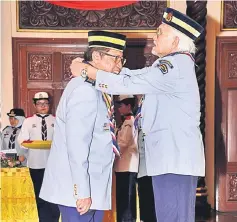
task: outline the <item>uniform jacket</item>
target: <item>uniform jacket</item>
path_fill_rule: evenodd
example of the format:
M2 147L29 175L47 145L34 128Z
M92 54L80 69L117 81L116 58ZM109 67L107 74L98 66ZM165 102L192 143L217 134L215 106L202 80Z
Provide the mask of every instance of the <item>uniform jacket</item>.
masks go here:
M38 115L33 115L33 116L26 118L24 122L23 123L20 133L18 137L18 142L20 145L23 141L30 140L42 140L41 128L42 126L42 118L37 116ZM26 149L27 151L27 165L29 168L36 169L41 169L45 168L50 150L42 149L28 149L25 147L21 146L21 147ZM55 117L52 114L45 118L45 119L47 127L47 140L52 140L53 136L54 128Z
M146 168L148 176L159 175L170 173L183 175L204 176L205 172L205 163L203 142L199 126L200 122L200 101L199 90L195 73L195 65L191 56L183 53L175 53L156 60L152 66L138 70L123 69L121 75L115 75L102 71L97 71L96 85L96 89L113 94L145 94L145 99L142 106L141 114L142 118L141 123L144 135Z
M46 169L40 194L41 198L50 202L67 206L76 207L76 199L91 197L92 201L91 209L106 210L111 208L111 195L112 173L112 167L114 159L114 154L112 148L112 138L109 129L109 119L106 106L102 97L102 93L96 90L90 83L84 82L84 78L76 77L70 81L64 91L59 103L56 114L56 119L54 137Z

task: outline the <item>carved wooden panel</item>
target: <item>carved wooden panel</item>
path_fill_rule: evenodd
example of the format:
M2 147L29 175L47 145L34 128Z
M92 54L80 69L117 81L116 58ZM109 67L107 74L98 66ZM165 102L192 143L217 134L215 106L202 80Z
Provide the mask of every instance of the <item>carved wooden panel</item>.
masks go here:
M229 175L229 182L228 180L229 184L229 199L230 201L233 200L237 201L237 174L233 174Z
M223 1L222 4L223 4L222 11L223 9L222 15L223 13L223 29L236 29L237 31L237 1Z
M237 79L233 77L236 76L236 66L237 44L237 37L217 37L217 53L216 70L217 72L215 90L215 151L216 193L216 210L224 212L231 211L237 211L237 141L236 137L237 133L237 92Z
M237 78L237 51L236 53L232 52L228 54L228 59L229 57L228 62L229 60L228 64L228 68L229 72L228 71L229 77L230 78Z
M29 80L52 80L52 56L53 55L49 54L28 53L28 62L29 66L28 75Z
M234 89L228 89L227 94L227 117L228 131L227 135L228 151L228 162L237 162L237 119L236 117L237 113L237 87Z
M63 59L62 58L63 64L63 74L64 74L63 78L65 81L69 81L70 79L71 74L70 67L72 60L78 57L84 58L83 57L83 53L79 53L81 54L64 54L62 55Z
M19 16L18 20L20 29L31 29L66 30L74 30L103 29L112 30L116 29L123 30L137 30L142 29L144 30L155 29L161 22L163 10L167 5L167 1L139 1L136 3L123 7L112 9L98 11L88 10L79 10L61 7L59 6L53 5L45 1L19 1L18 6Z

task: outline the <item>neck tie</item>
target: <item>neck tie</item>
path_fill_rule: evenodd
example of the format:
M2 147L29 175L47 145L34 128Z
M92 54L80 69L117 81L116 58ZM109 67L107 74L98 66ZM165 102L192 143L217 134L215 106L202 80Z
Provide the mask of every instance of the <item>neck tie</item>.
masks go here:
M8 146L9 149L15 149L15 141L16 135L18 128L14 128L14 129L11 135Z
M137 111L135 116L134 123L135 129L138 129L138 123L140 116L141 118L141 113L142 105L144 101L144 97L145 99L144 95L143 95L140 100L139 102Z
M41 128L42 140L45 141L47 140L47 127L46 123L45 118L49 116L50 115L46 115L42 116L39 114L35 114L39 117L42 118L42 123L41 121L42 125Z
M115 132L114 134L115 130L115 126L114 113L114 107L113 103L112 98L111 96L105 93L102 93L103 99L106 105L108 112L110 120L110 130L112 138L112 143L113 153L114 151L115 155L120 156L120 153L118 145L116 139Z

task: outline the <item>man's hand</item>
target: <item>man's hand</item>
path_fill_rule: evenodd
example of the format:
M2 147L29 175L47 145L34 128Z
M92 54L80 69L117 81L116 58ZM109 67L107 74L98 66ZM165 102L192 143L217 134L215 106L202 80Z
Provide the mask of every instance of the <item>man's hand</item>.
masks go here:
M87 68L87 71L88 77L95 80L96 79L96 75L97 69L89 65L82 62L84 60L81 58L77 58L73 60L71 65L70 67L72 75L71 77L74 77L81 76L82 72L83 69Z
M82 71L84 68L84 64L82 63L83 59L79 57L77 59L76 57L73 61L72 59L72 62L70 66L71 71L72 75L71 77L73 77L80 76Z
M26 159L25 158L24 156L19 156L19 158L18 158L20 162L22 162Z
M92 203L92 202L91 198L86 198L84 199L78 199L76 203L77 208L76 206L78 213L79 211L80 215L83 215L84 214L89 210Z

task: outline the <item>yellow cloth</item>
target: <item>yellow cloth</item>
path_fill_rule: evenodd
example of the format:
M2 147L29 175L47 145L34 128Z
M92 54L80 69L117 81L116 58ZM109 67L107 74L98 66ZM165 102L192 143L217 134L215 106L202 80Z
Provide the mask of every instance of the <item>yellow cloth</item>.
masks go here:
M1 168L1 205L1 222L38 222L38 218L33 187L28 168ZM115 222L116 220L115 195L115 188L113 185L113 210L105 212L104 222Z
M33 187L29 173L29 168L1 168L1 201L2 205L1 210L1 222L34 222L38 221L37 217L37 213L34 194Z

